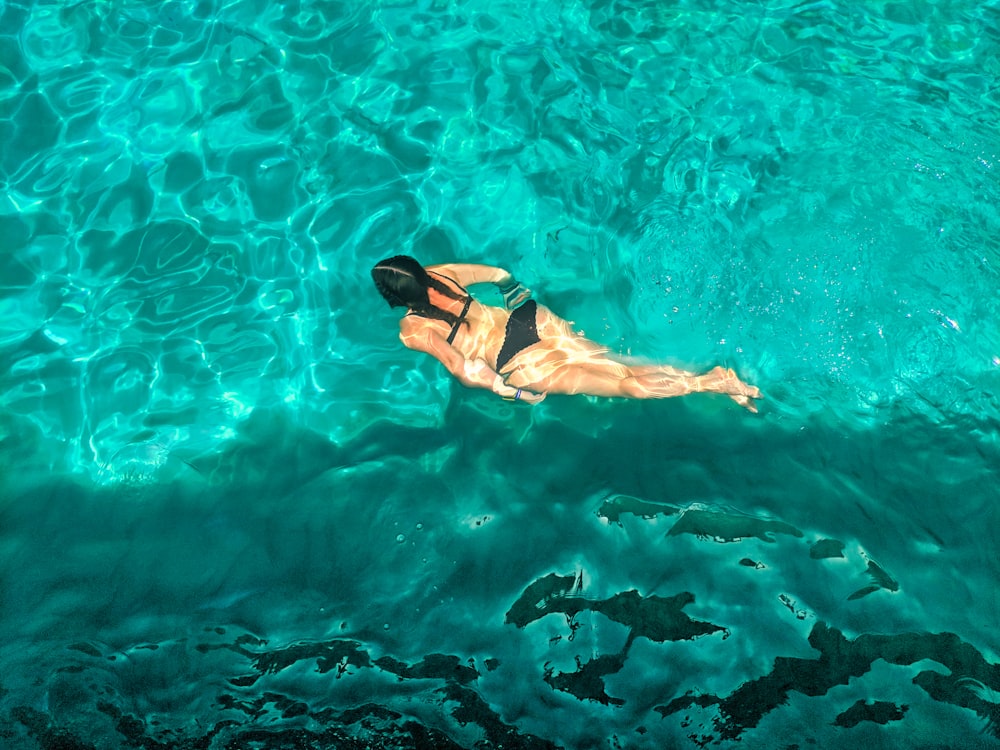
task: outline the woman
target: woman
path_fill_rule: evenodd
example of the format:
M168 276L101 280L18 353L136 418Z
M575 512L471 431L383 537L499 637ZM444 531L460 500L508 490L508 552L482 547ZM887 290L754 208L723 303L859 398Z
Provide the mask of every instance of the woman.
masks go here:
M752 412L757 412L753 399L760 398L760 390L741 381L732 370L717 367L702 376L664 365L629 365L611 357L607 350L571 331L570 324L529 298L532 294L503 269L486 265L448 264L423 267L412 257L401 255L381 261L372 269L373 282L391 307L409 308L400 322L400 338L406 347L430 354L440 361L464 386L488 389L507 399L538 403L549 393L634 398L664 398L700 392L725 394ZM506 308L485 305L475 300L465 288L478 283L492 283L499 287Z

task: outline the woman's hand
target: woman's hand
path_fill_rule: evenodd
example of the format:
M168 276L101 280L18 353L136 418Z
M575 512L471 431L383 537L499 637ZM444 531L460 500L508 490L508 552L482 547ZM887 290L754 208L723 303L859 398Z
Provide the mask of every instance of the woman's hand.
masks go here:
M511 401L522 401L529 404L535 404L540 402L545 399L546 394L542 393L537 393L506 384L502 375L497 374L494 380L492 388L493 392L501 396L504 400Z
M545 393L536 393L522 389L518 391L520 395L515 400L522 401L529 404L535 404L539 403L545 399L546 395Z
M512 278L507 284L499 285L499 289L504 300L504 305L507 310L513 310L532 296L531 290Z

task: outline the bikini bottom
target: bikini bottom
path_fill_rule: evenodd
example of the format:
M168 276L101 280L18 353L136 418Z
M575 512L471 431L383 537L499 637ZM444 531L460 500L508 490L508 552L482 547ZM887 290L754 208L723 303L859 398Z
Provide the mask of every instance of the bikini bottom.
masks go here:
M537 303L533 300L528 300L514 310L509 317L506 326L503 344L497 357L496 368L498 372L517 354L524 349L540 341L537 330Z

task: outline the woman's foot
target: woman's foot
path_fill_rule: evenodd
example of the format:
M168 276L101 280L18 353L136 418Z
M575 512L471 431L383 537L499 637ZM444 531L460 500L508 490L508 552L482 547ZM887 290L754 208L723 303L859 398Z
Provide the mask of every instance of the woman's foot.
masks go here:
M737 376L734 370L721 367L714 368L703 377L708 391L727 395L738 404L753 413L757 413L757 407L753 400L763 397L759 389L744 382Z

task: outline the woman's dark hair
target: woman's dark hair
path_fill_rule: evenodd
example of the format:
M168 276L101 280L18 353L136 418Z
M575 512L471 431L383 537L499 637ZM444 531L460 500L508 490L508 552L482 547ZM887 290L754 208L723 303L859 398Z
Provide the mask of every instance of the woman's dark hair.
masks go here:
M427 288L432 288L451 299L464 299L463 296L429 274L414 258L404 255L399 255L381 261L372 269L371 273L375 286L391 307L405 306L415 313L421 316L445 321L453 325L458 321L458 317L431 305Z

